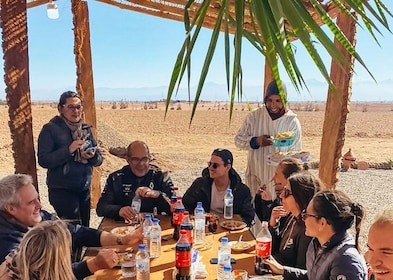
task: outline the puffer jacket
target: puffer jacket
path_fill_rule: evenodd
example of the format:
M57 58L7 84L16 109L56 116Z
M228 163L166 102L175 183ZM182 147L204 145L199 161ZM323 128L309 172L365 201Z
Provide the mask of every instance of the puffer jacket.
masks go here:
M77 192L89 189L91 181L92 167L95 166L99 166L102 164L103 158L99 149L96 150L94 157L88 160L87 164L82 163L74 160L74 155L69 152L69 147L73 141L71 131L61 117L56 116L43 126L38 139L38 162L42 167L47 168L47 184L49 189L53 189L57 188L66 189ZM83 123L82 129L87 131L87 140L91 141L91 146L96 146L96 143L92 135L91 129L89 125Z
M255 213L255 211L251 203L252 197L251 199L250 189L246 185L242 183L241 179L237 172L232 168L229 172L232 192L234 197L233 206L234 204L233 213L241 216L245 223L249 226L253 224ZM205 168L202 172L202 177L197 178L187 190L184 195L182 201L187 211L193 213L198 201L202 202L205 212L210 212L211 199L211 195L213 180L209 174L208 168Z

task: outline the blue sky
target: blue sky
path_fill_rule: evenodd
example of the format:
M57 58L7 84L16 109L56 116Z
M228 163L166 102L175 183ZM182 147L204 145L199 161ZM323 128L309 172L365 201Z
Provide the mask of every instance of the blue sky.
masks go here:
M88 1L89 9L94 82L96 88L137 88L167 86L176 56L184 39L184 29L182 23L125 10L95 1ZM47 19L45 5L29 9L28 15L30 81L32 100L46 99L51 95L55 101L62 91L75 88L75 62L73 52L73 30L70 2L66 0L55 1L59 8L60 18L56 20ZM352 100L362 100L365 92L375 91L370 100L377 101L393 100L393 96L390 89L393 83L393 58L391 52L393 44L393 35L385 32L383 37L379 36L381 47L376 44L367 33L359 29L357 49L378 82L377 85L362 68L356 64ZM299 46L298 57L305 79L310 82L311 95L305 92L300 95L296 93L288 82L289 98L303 100L324 100L326 93L324 81L313 64ZM264 62L264 58L245 41L242 62L244 77L244 85L262 88ZM195 85L203 61L211 31L206 29L200 36L201 43L197 45L193 57L193 78L191 84ZM206 81L225 85L225 73L223 53L223 46L217 50ZM258 89L251 92L246 92L245 99L252 100L262 95ZM0 80L0 99L5 99L4 82ZM389 0L384 0L388 7L393 11L393 3ZM160 92L160 99L167 93ZM313 87L314 83L319 84L319 88ZM325 54L325 62L330 62ZM389 21L393 29L393 20ZM133 95L132 100L139 99ZM3 76L3 66L0 75ZM284 81L290 81L284 76Z

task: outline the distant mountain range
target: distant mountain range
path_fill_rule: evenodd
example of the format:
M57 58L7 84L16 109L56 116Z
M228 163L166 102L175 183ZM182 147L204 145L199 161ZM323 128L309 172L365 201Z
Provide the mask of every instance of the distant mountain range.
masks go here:
M105 88L101 87L95 88L95 95L96 101L155 101L165 99L167 94L167 86L159 86L157 87L125 88ZM353 85L352 101L364 101L368 102L375 101L380 102L389 101L393 101L393 78L376 83L371 81L359 82ZM288 95L288 101L293 102L322 101L326 101L327 90L327 86L325 82L314 80L306 80L309 91L305 90L300 93L296 92L292 85L287 81ZM200 100L209 101L229 101L230 99L226 89L226 85L209 82L204 85ZM71 85L69 88L57 89L31 89L32 101L57 101L59 95L62 91L73 89ZM258 86L243 85L243 97L241 101L253 102L262 100L262 85ZM177 95L173 95L172 100L187 100L189 99L186 87L180 89ZM193 100L196 89L196 86L191 88L191 100ZM5 99L4 89L0 94L0 99Z

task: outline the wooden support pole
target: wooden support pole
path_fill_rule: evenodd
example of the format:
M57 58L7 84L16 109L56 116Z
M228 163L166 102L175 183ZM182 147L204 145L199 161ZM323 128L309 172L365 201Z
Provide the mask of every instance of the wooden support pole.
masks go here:
M74 50L76 65L77 77L76 88L82 99L84 107L84 112L85 122L92 125L92 131L95 139L97 140L96 107L95 109L94 89L90 38L89 19L87 2L79 0L71 0L71 6L73 15L74 33ZM95 208L101 193L100 182L100 168L94 168L93 172L91 190L91 200L92 208Z
M30 174L33 178L33 182L38 192L37 173L33 134L32 123L31 101L29 79L28 54L27 18L26 9L26 0L1 0L1 12L2 46L4 58L4 76L6 96L8 106L9 120L9 125L11 134L13 155L15 164L15 173Z
M327 98L320 153L319 175L322 181L330 188L334 188L338 180L337 176L338 172L339 164L345 139L345 127L350 107L350 99L352 91L352 82L354 58L335 40L335 45L340 49L351 66L343 66L333 61L331 65L331 72L330 76L336 87L336 93L329 89ZM356 22L341 12L337 18L337 24L355 48L356 42Z

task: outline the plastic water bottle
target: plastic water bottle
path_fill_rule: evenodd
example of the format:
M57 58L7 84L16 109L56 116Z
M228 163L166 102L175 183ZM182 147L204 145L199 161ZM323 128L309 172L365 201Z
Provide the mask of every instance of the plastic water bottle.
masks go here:
M136 280L150 280L150 260L148 252L145 249L145 245L143 244L139 244L138 248L138 252L136 254Z
M272 237L269 231L268 226L268 222L263 220L262 225L262 229L258 234L256 240L256 255L255 270L256 274L261 275L267 274L270 273L269 267L268 265L263 263L263 259L268 258L269 258L271 254L272 244Z
M222 277L223 278L218 278L218 280L233 280L234 278L231 271L232 269L230 265L225 265L224 267L224 271Z
M143 243L145 246L146 251L150 254L150 238L151 228L153 224L152 219L151 221L151 216L150 214L146 214L145 217L145 219L143 223Z
M226 265L230 266L231 248L230 244L228 242L228 238L226 237L222 237L221 240L221 242L218 249L218 259L217 274L217 278L221 280L224 274L224 266Z
M224 198L224 218L227 219L232 219L233 217L233 196L232 191L231 189L227 189Z
M153 221L153 224L151 228L150 237L150 257L152 258L156 258L160 257L161 253L161 227L157 218L153 218L152 223Z
M141 200L140 196L136 194L133 199L131 205L131 207L136 214L137 214L132 222L136 224L139 222L139 216L138 218L140 212L141 206Z
M202 206L202 202L197 202L197 207L195 208L194 215L195 224L194 229L195 227L194 242L196 244L203 244L205 239L205 224L206 222L204 213L204 209Z

